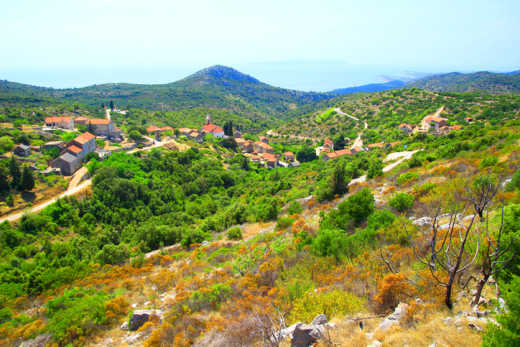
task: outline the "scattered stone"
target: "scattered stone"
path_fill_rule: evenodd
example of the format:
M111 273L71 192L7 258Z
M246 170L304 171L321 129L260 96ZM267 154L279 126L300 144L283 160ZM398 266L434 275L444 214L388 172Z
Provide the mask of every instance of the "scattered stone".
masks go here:
M310 346L318 340L322 335L321 329L317 326L310 325L304 324L300 324L295 327L292 338L291 343L291 347L306 347Z
M406 313L407 307L408 309L408 304L404 303L399 303L399 304L396 308L393 313L388 316L381 322L376 330L386 331L387 330L391 327L396 324L400 324L400 322Z
M128 344L133 344L137 342L144 336L144 332L140 332L138 333L127 337L123 340Z
M368 331L365 335L369 340L372 339L374 334L369 332Z
M436 343L433 343L428 346L429 347L436 347L437 346Z
M33 339L27 340L22 342L19 346L20 347L45 347L50 341L53 335L49 334L41 334L43 335L39 335Z
M328 323L328 320L325 314L320 314L316 316L311 323L311 325L322 325Z
M449 229L451 225L450 223L445 223L447 224L440 225L438 228L438 230L447 230Z
M382 346L382 343L380 341L376 340L375 340L370 344L366 346L369 347L378 347Z
M416 304L422 305L424 303L422 299L420 298L416 298L415 300Z
M291 340L295 329L298 325L303 324L302 322L298 322L280 331L280 335L282 338L289 337Z
M204 246L208 245L210 243L206 240L204 241L203 241L201 245Z
M129 330L131 331L135 331L139 329L142 325L148 321L151 315L154 315L159 317L162 318L162 311L158 310L138 310L134 311L130 319L129 326Z
M129 330L129 325L128 321L126 321L122 323L120 327L121 330Z
M474 330L478 331L482 331L483 329L473 323L469 323L468 326Z
M431 225L432 223L432 218L428 217L422 217L413 221L412 224L415 225L422 227L422 226Z
M447 325L451 325L452 321L452 317L447 317L442 319L443 323Z

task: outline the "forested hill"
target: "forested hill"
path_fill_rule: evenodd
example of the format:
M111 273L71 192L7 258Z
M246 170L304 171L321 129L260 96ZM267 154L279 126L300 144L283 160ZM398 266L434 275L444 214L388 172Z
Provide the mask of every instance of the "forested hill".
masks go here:
M82 88L66 89L58 89L42 88L4 81L0 82L0 93L12 93L39 96L48 96L75 101L91 105L108 104L111 100L118 106L123 108L132 107L171 111L194 107L200 107L225 109L260 123L286 118L288 112L300 106L321 100L332 98L333 95L324 93L304 92L274 87L261 82L250 76L228 67L220 66L213 66L202 70L179 81L167 84L157 84L151 85L122 83L97 85Z
M520 92L520 70L507 73L494 73L486 71L465 74L456 72L445 74L434 75L410 82L405 86L414 87L435 91L448 92L464 92L483 91L493 93L516 93Z

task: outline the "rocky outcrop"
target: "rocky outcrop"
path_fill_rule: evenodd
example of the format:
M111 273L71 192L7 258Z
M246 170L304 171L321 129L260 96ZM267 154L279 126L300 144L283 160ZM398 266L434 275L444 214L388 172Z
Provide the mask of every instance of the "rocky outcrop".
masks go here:
M409 305L405 303L399 303L399 304L396 308L393 313L388 316L381 322L376 330L381 331L385 331L391 328L393 325L400 324L406 313L406 311Z
M162 311L158 310L138 310L134 311L130 319L128 327L129 330L132 331L138 330L143 324L147 322L152 315L157 316L162 319Z
M281 337L289 337L291 340L291 347L306 347L310 346L315 343L318 339L322 337L325 329L329 328L334 327L334 324L328 323L327 317L323 314L318 314L313 320L310 324L305 324L301 322L296 323L287 328L283 329L280 333Z

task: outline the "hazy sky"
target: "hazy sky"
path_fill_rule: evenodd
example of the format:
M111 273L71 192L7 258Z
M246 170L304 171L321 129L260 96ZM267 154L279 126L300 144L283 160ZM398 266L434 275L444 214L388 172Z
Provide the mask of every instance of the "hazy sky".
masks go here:
M0 3L0 31L2 36L0 50L0 78L13 79L17 71L96 70L119 69L189 71L216 64L242 67L293 62L316 63L330 62L359 66L429 72L487 70L510 70L520 68L520 0L440 0L430 1L408 0L320 0L275 1L195 0L143 0L7 0Z

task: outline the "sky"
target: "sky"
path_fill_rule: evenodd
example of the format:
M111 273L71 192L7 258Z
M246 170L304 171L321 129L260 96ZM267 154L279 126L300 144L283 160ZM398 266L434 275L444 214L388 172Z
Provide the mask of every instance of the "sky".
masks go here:
M218 64L234 67L263 81L280 86L306 90L324 90L380 81L409 74L483 70L508 71L520 68L520 0L438 0L434 1L400 0L275 0L252 1L218 0L146 0L17 0L0 2L0 78L26 83L57 87L76 87L89 84L111 82L162 83L174 81L207 66Z

